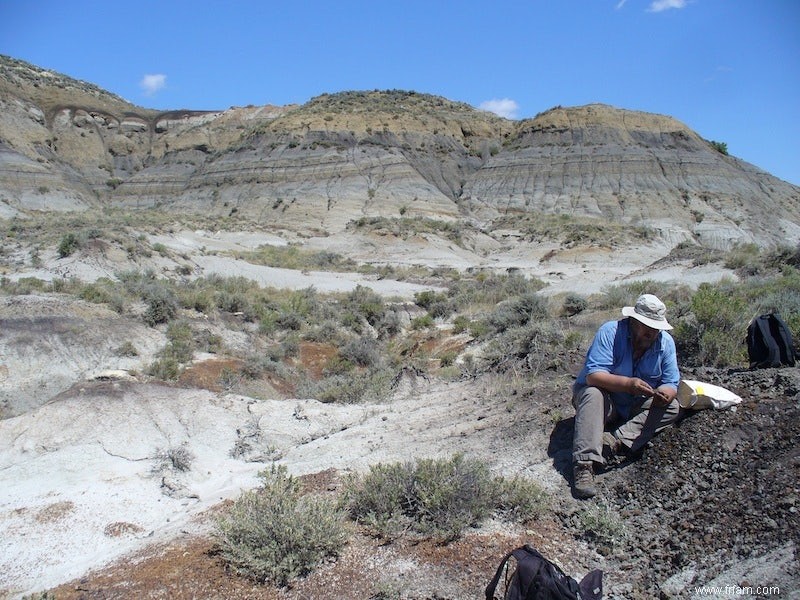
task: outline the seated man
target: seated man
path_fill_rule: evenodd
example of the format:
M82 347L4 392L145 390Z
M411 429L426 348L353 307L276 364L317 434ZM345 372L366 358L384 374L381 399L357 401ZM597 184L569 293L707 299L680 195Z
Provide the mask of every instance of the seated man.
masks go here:
M655 295L645 294L639 297L634 307L624 307L621 312L625 318L604 323L597 332L587 353L585 363L573 386L573 404L576 410L573 450L574 495L579 498L589 498L597 493L594 478L594 467L605 463L603 454L622 454L639 450L658 432L675 421L679 412L677 390L680 377L674 340L666 330L672 329L666 319L666 307ZM612 431L603 431L608 423L615 427Z

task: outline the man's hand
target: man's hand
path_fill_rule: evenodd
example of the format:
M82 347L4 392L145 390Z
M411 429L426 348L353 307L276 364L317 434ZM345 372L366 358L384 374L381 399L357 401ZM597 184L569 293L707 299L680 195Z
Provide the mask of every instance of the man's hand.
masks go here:
M654 406L665 406L671 403L677 397L677 391L673 388L664 384L655 390L654 389L653 402Z
M653 394L652 399L652 403L654 406L661 407L666 406L670 403L672 399L660 389L656 389Z
M653 397L655 392L651 386L646 382L638 378L633 377L629 378L626 391L633 396L638 396Z

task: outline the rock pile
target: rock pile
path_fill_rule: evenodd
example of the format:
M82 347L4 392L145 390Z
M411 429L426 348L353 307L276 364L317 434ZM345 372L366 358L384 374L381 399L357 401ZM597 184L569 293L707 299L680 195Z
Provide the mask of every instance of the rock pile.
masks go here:
M795 555L800 545L800 438L800 372L796 369L772 369L756 371L718 371L702 368L693 377L723 386L739 394L745 400L736 410L692 412L673 429L661 434L639 460L606 475L607 501L623 516L628 540L618 559L620 572L628 579L616 591L626 598L651 598L660 593L669 598L685 597L697 585L708 584L718 578L731 585L779 586L785 593L800 590L800 571Z

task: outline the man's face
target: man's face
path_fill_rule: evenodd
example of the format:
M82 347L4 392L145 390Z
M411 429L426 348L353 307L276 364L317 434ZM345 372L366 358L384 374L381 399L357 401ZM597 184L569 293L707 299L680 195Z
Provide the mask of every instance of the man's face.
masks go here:
M648 348L654 343L658 336L659 330L648 326L635 319L631 318L631 324L632 336L634 347L643 348Z

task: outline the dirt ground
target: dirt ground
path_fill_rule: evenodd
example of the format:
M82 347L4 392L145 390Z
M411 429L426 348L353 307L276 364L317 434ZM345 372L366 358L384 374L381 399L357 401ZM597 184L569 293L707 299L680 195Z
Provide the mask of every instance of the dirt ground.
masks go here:
M52 589L56 599L145 598L293 599L310 598L353 598L454 599L480 598L501 556L518 545L530 543L577 578L595 567L604 570L606 599L693 598L695 585L769 586L783 597L800 598L800 571L795 553L800 541L800 449L800 375L796 369L726 372L707 369L685 374L712 383L725 384L744 399L736 410L688 412L678 425L662 434L641 456L614 466L599 477L600 495L587 503L570 498L567 466L572 421L564 405L551 406L557 386L535 386L526 390L524 400L505 404L514 427L509 428L507 454L527 433L546 444L550 470L556 474L552 510L541 519L524 524L492 522L450 544L408 539L386 543L356 528L341 556L282 589L258 584L227 571L209 534L185 534L165 544L151 546L109 567ZM618 541L587 532L584 517L588 509L603 511L620 526ZM340 489L340 470L330 469L303 479L310 488L334 494Z

